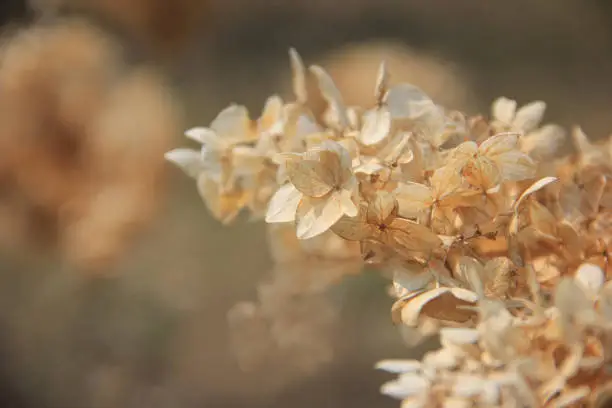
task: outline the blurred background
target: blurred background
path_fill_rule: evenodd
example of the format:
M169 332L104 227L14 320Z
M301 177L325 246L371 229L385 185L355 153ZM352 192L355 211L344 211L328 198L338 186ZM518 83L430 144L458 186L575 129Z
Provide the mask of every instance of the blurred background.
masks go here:
M395 407L397 403L379 395L378 389L386 377L372 369L377 359L413 356L390 321L385 279L372 272L356 274L352 263L342 282L311 293L303 290L302 279L328 279L329 268L320 266L286 271L273 267L264 224L243 219L226 228L209 216L191 180L163 161L163 152L185 144L183 129L209 123L219 111L232 102L244 104L257 116L267 96L276 93L289 97L288 47L296 47L306 62L326 67L350 104L369 104L378 62L385 58L394 80L416 83L447 107L488 114L492 99L504 95L525 103L538 98L548 103L547 119L564 125L580 124L592 138L607 137L612 129L612 5L609 1L551 0L532 1L440 0L308 0L5 0L0 3L3 37L0 47L0 407L125 408L208 407ZM250 328L228 323L228 312L237 308L248 314L258 297L288 327L301 326L283 354L260 345L255 314ZM252 348L263 356L249 371L242 370L235 347Z

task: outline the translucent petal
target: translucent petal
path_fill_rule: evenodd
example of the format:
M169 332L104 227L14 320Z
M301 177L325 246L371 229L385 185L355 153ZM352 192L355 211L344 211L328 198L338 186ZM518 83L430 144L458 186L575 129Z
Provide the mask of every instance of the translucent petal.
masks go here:
M295 220L297 208L303 195L291 184L286 184L278 189L271 199L268 208L265 219L267 223L290 222Z
M509 151L517 149L519 138L519 134L512 132L508 132L506 133L500 133L490 137L481 143L478 149L480 154L487 155L485 156L491 157L508 152Z
M311 66L310 68L311 72L315 75L319 83L319 87L325 100L327 101L333 122L335 122L332 124L342 130L347 128L349 123L345 105L344 104L340 92L327 72L321 66Z
M292 75L293 85L293 92L296 97L298 102L303 103L307 102L307 92L305 70L303 62L300 56L297 51L293 47L289 51L291 65L293 76Z
M203 127L195 127L190 129L185 132L185 136L190 139L199 143L214 146L219 143L219 138L215 131L209 128Z
M399 214L409 217L419 213L431 207L433 203L432 191L428 186L421 184L409 182L404 183L400 183L395 191L396 199L399 206Z
M504 97L500 97L493 102L492 107L492 116L496 119L506 124L511 124L515 116L517 104L514 100Z
M542 101L534 101L525 105L518 110L512 123L514 127L525 132L529 132L535 129L541 123L546 107L546 103Z
M424 114L424 105L429 107L433 105L433 103L429 97L418 87L408 84L399 84L394 86L388 91L385 102L393 118L414 119Z
M189 177L196 178L203 170L200 152L191 149L179 148L168 152L164 154L165 159L173 163L182 169Z
M367 222L378 225L387 223L390 217L395 217L397 210L397 204L393 194L383 191L378 191L374 197L369 203L367 213Z
M233 104L222 110L212 122L210 127L220 138L232 141L232 142L253 139L255 135L252 131L252 126L248 111L244 106Z
M310 197L321 197L329 193L333 188L335 184L335 174L327 169L321 161L314 159L306 159L302 160L288 160L286 163L286 171L290 181L294 186L304 194Z
M382 107L367 112L362 116L363 123L361 131L359 134L359 138L360 142L367 146L378 144L388 137L391 130L392 121L390 112L386 108Z
M353 241L360 241L368 237L372 236L375 227L366 222L366 212L367 204L361 204L361 211L359 211L358 215L353 217L345 216L341 217L338 222L331 227L331 230L339 236L345 239Z
M438 236L427 227L423 225L405 219L395 218L387 228L387 236L390 238L388 244L395 245L410 251L429 253L442 246L442 242Z
M318 198L304 197L300 202L296 212L297 230L297 237L300 239L308 239L319 235L330 229L343 215L341 203L339 199L329 199L332 197Z

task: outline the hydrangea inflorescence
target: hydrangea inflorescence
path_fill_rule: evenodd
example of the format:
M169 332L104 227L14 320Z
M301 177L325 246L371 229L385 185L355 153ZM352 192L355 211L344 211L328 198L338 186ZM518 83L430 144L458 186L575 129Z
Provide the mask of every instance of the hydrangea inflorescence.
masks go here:
M260 119L252 120L244 107L233 105L221 112L208 128L193 128L185 134L203 145L201 151L177 148L165 156L197 181L199 192L215 217L228 224L244 209L270 224L270 243L280 271L307 267L314 257L354 265L356 256L394 278L392 292L397 299L390 314L412 346L434 334L440 334L441 349L427 353L421 361L384 360L378 367L399 375L397 379L384 385L381 391L404 401L402 406L515 407L602 405L610 386L612 339L612 287L608 282L612 270L608 262L612 228L611 145L593 145L579 127L572 130L574 153L561 157L560 152L568 137L563 128L553 124L541 125L546 103L537 100L519 108L515 101L501 97L493 103L491 118L467 115L439 107L420 89L409 84L392 85L384 63L380 67L370 107L346 106L331 77L318 65L306 70L299 55L291 49L294 100L285 104L277 95L268 99ZM233 323L242 320L240 310L278 324L278 308L270 307L272 289L260 293L261 308L243 304L231 314ZM318 292L313 280L337 280L355 269L335 267L326 275L297 286ZM308 101L324 99L326 110L314 112ZM276 346L284 344L277 332ZM287 231L295 242L287 244Z

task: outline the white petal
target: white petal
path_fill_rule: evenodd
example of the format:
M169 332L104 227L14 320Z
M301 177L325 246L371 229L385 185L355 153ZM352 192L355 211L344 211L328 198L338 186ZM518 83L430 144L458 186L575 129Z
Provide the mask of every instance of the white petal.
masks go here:
M492 107L492 116L496 119L506 124L511 124L515 116L516 108L517 104L514 100L504 97L500 97L493 102Z
M588 263L583 263L578 269L575 274L575 279L588 290L591 294L595 295L602 287L605 281L604 273L600 267L596 265Z
M296 97L298 102L305 103L307 99L307 92L305 74L305 70L303 62L298 52L292 47L289 51L291 66L293 74L293 92Z
M195 127L190 129L185 132L185 136L190 139L199 143L206 145L214 145L218 144L219 140L218 136L212 129L204 127Z
M416 372L420 370L421 366L421 362L417 360L404 360L395 359L391 360L383 360L378 362L374 368L392 373L403 373Z
M546 107L545 101L534 101L525 105L518 110L512 124L515 128L525 132L529 132L535 129L541 123Z
M213 121L210 126L210 127L220 138L242 140L248 137L247 130L250 122L248 110L243 106L233 104L221 111Z
M297 208L303 195L291 184L286 184L279 188L270 201L265 219L267 223L288 222L294 221L295 219Z
M429 386L429 382L424 378L418 375L410 373L400 375L400 378L394 381L388 382L381 387L381 393L398 399L402 399L425 392Z
M200 152L191 149L179 148L168 152L164 154L165 159L173 163L182 169L189 177L196 178L203 170Z

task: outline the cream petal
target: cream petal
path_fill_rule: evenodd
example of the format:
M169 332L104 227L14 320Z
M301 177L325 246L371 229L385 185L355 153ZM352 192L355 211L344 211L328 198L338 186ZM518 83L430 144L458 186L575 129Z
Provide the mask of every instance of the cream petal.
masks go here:
M525 105L518 110L512 123L515 128L524 132L529 132L535 129L541 123L546 107L546 103L542 101L534 101Z
M292 78L293 90L295 96L298 102L303 103L307 102L307 90L306 83L305 68L302 59L297 51L293 47L289 51L292 72L293 74Z
M297 225L297 237L300 239L308 239L319 235L330 229L342 216L343 212L340 200L334 199L328 199L331 197L319 198L303 197L297 209L296 217Z
M204 170L202 164L200 152L191 149L179 148L168 152L164 154L165 159L173 163L182 169L189 177L196 178Z
M243 106L232 104L220 112L212 122L210 127L220 138L233 141L249 140L253 135L249 133L250 121L248 110Z
M195 127L190 129L185 132L185 136L190 139L199 143L212 146L216 146L219 142L219 137L215 131L209 128L203 127Z
M359 134L359 138L360 142L367 146L374 145L379 143L389 136L391 129L392 122L390 113L386 108L382 107L366 112L363 116L363 125Z
M285 184L284 186L280 187L272 197L268 206L265 220L267 223L290 222L295 220L297 208L303 195L292 184Z
M500 97L493 102L492 107L492 116L496 119L506 124L511 124L515 116L516 111L517 103L516 101L505 97Z

